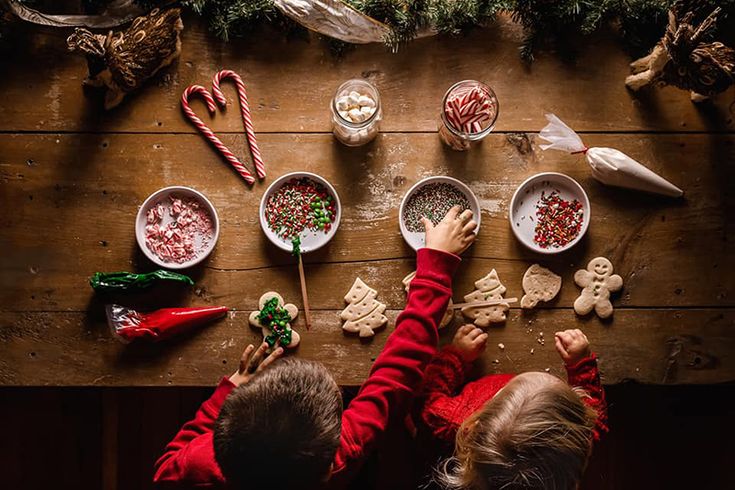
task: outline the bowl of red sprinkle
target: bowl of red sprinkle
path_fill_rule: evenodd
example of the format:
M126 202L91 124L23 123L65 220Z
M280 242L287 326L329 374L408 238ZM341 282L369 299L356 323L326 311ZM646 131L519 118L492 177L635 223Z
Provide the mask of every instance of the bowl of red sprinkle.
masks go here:
M171 269L184 269L200 263L212 252L219 236L219 222L217 213L211 202L201 193L191 188L179 186L162 188L150 195L139 208L136 219L136 238L140 248L147 258L159 266Z
M341 217L341 206L338 194L332 185L325 179L315 174L307 172L293 172L280 177L269 186L261 200L259 213L261 227L270 241L283 251L306 253L319 249L329 242L338 229Z
M513 233L520 242L533 251L544 254L553 254L567 250L579 242L586 233L590 220L591 213L589 199L581 185L569 176L559 173L548 172L537 174L527 179L518 187L511 200L509 212L509 220Z

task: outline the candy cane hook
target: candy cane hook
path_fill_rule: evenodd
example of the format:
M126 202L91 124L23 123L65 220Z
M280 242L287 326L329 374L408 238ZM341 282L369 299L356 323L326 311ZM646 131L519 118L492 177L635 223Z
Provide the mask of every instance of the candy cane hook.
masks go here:
M247 169L222 142L203 122L194 112L189 105L189 98L193 95L200 95L205 101L208 111L212 114L216 113L217 107L212 96L207 89L199 85L193 85L186 88L182 94L181 103L183 111L196 127L220 152L244 179L249 184L254 184L255 179Z
M226 107L227 102L223 93L220 88L220 83L226 79L231 79L235 82L237 89L242 117L248 142L257 174L261 179L266 176L265 167L257 143L252 121L246 89L245 85L240 76L232 70L222 70L214 75L212 92L214 97L222 108Z

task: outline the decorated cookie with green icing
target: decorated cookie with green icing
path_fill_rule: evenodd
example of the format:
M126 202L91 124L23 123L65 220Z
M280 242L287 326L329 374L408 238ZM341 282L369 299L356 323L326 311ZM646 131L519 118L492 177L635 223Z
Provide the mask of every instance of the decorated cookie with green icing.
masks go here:
M263 334L265 342L272 348L279 345L285 348L294 348L300 343L300 336L291 326L291 322L297 318L298 310L296 306L292 304L285 304L281 295L275 292L267 292L261 296L259 303L259 311L253 311L249 317L249 324L255 328L260 328Z

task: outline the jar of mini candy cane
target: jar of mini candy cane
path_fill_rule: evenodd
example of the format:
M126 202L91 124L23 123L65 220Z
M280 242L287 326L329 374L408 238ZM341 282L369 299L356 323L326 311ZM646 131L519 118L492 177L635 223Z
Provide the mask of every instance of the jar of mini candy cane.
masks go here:
M382 117L382 112L379 93L376 87L366 81L358 79L352 79L343 83L337 90L331 104L333 128L333 133L339 141L348 146L358 146L363 145L374 139L379 131L379 124Z
M442 141L453 149L460 151L469 149L472 143L481 140L493 130L499 113L499 103L493 90L487 85L481 82L472 80L465 80L456 83L447 90L442 102L438 127L439 134Z

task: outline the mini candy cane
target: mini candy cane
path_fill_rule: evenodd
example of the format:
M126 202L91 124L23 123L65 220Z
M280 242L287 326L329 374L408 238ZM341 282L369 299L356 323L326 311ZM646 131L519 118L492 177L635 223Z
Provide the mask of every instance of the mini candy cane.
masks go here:
M220 82L228 78L234 80L236 85L239 98L241 113L246 132L247 138L253 159L257 174L262 180L266 175L265 168L257 143L250 112L245 85L240 76L232 70L222 70L214 75L212 92L219 105L224 108L227 103L224 95L220 88Z
M255 179L247 169L221 141L203 122L194 112L189 105L189 99L191 95L201 95L204 99L210 114L215 114L217 107L213 98L207 89L199 85L193 85L186 88L182 95L181 103L183 111L196 127L220 152L245 180L249 184L254 184Z

